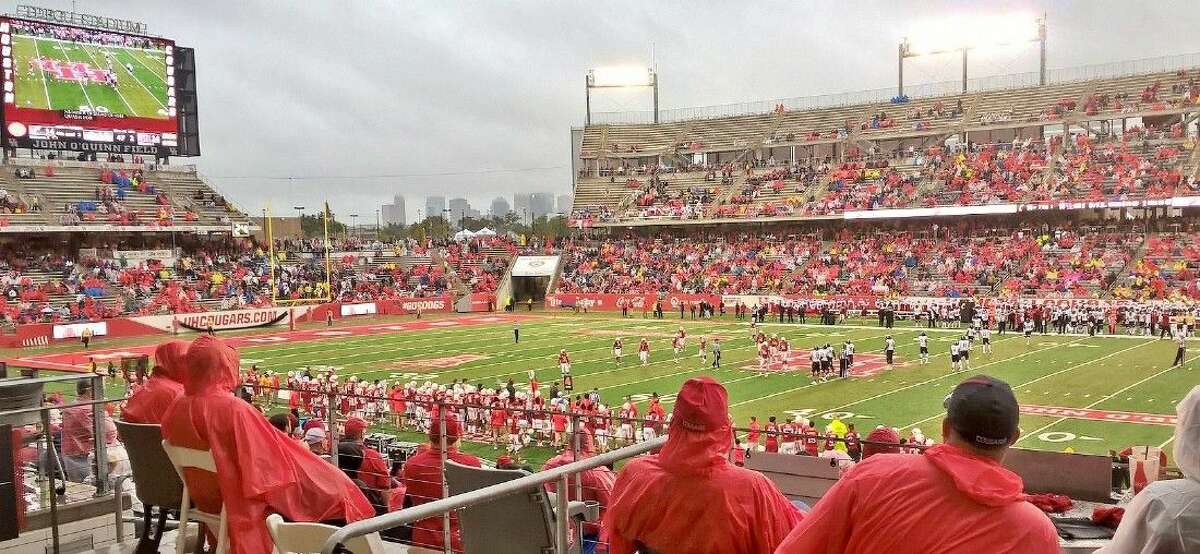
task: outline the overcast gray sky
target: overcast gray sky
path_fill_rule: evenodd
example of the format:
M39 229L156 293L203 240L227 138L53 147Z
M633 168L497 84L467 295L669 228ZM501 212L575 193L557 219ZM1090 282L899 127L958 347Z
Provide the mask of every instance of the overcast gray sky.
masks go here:
M373 220L375 209L396 193L407 196L410 222L429 193L466 197L485 212L492 197L523 191L570 192L569 128L584 120L583 79L587 68L618 64L658 65L663 108L717 104L888 87L895 85L895 51L900 38L945 15L1048 14L1049 67L1066 67L1200 51L1200 14L1195 1L1052 1L977 2L955 1L770 2L580 1L540 2L199 0L192 1L79 0L77 11L144 21L152 32L196 49L202 157L195 161L215 185L252 213L269 202L277 213L289 213L292 205L316 206L327 198L337 214L359 213L361 224ZM1036 70L1037 48L1032 45L974 57L970 69L975 77ZM959 70L956 56L911 59L905 68L907 84L957 79ZM647 109L649 97L606 95L594 100L596 111ZM70 1L52 0L36 4L70 10Z

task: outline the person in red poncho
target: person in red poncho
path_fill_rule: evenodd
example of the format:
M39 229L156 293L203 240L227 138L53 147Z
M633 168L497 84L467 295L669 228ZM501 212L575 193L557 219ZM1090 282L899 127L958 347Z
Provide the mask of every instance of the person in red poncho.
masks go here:
M147 383L132 395L121 412L121 419L127 423L150 424L159 424L163 415L178 397L183 394L184 358L189 344L179 340L173 340L159 345L154 352L155 366Z
M602 518L606 508L610 503L610 495L616 480L616 475L611 469L602 466L581 472L582 498L577 498L573 480L568 494L570 500L595 501L599 503ZM594 451L592 435L588 432L577 433L579 440L578 457L568 447L544 464L542 470L544 471L594 456ZM591 554L596 552L601 530L599 523L584 523L583 528L583 537L582 554ZM548 492L556 492L556 483L547 483Z
M416 506L443 498L443 470L441 461L440 438L441 419L436 412L432 414L432 424L429 432L430 444L424 447L404 464L403 481L406 488L407 500L406 505ZM440 551L444 548L443 517L437 516L416 522L413 526L412 543L419 546ZM456 444L462 432L458 420L447 413L446 421L446 458L456 463L473 467L482 467L479 457L457 451ZM455 554L462 554L463 550L457 515L451 513L451 545Z
M770 554L803 516L763 474L735 466L726 459L732 443L732 429L728 414L728 396L724 387L710 377L697 377L684 382L674 405L667 441L659 453L630 460L618 476L603 526L610 544L610 554L632 554L643 546L660 554Z
M273 546L264 521L269 513L278 512L290 521L339 523L356 521L375 515L371 505L350 479L335 467L309 452L304 446L275 429L257 409L231 394L238 384L239 356L235 350L214 336L206 335L195 340L188 349L185 359L184 392L164 415L161 423L163 438L172 445L211 451L217 470L216 475L202 471L187 471L185 477L193 501L200 509L216 512L223 501L227 519L231 554L255 554L272 551Z
M947 416L943 421L943 443L925 450L924 455L900 454L876 454L853 467L820 501L779 547L776 554L829 553L890 553L1020 552L1024 554L1051 554L1060 552L1055 528L1045 514L1026 501L1021 478L1001 465L1006 449L1019 438L1019 407L1009 384L981 374L959 384L946 402Z

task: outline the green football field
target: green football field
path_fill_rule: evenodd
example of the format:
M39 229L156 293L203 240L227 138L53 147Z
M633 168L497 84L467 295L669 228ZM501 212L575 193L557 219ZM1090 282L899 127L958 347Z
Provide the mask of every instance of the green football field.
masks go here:
M13 57L15 73L15 93L18 106L22 108L59 110L77 110L86 107L97 113L107 113L138 117L164 119L168 117L167 102L166 61L164 53L147 50L65 42L54 39L15 35L13 39ZM112 70L117 76L116 86L91 81L85 84L77 80L61 79L30 62L37 59L49 59L70 64L85 64L90 68L108 70L105 52L112 58Z
M993 335L994 352L986 355L975 345L970 372L950 373L948 346L963 330L930 330L931 363L918 364L917 328L905 321L889 331L865 323L836 326L766 323L763 330L789 339L798 371L757 373L748 324L731 319L709 321L622 319L611 316L520 314L521 344L514 345L509 321L480 322L479 316L410 319L341 320L330 330L311 326L306 336L270 331L239 339L243 368L253 365L279 372L331 366L344 380L353 375L369 380L450 382L465 378L471 383L497 387L511 378L520 386L526 383L528 370L534 370L545 392L558 377L557 351L564 347L571 354L576 393L598 388L605 405L619 405L625 395L633 395L645 412L645 399L657 391L669 408L680 385L692 375L711 374L726 385L735 422L743 427L751 416L787 419L802 414L822 426L835 416L865 431L881 424L899 428L904 437L914 425L936 440L940 437L943 399L959 381L976 373L986 373L1011 383L1024 409L1037 412L1022 414L1020 447L1098 453L1133 445L1169 447L1175 405L1198 381L1195 370L1200 354L1189 355L1183 367L1169 368L1176 349L1174 341L1122 336L1035 335L1030 341L1016 334ZM807 350L816 344L839 344L849 338L857 344L857 369L875 374L814 384L807 372ZM698 335L723 336L723 365L718 371L702 364L696 355ZM880 356L885 336L890 333L898 340L897 366L887 371ZM669 335L682 326L689 335L684 357L673 360ZM651 341L650 363L642 367L636 360L637 340L644 336ZM615 366L610 346L617 335L624 337L625 363ZM488 445L466 445L467 450L494 457L497 451ZM551 455L541 448L526 452L532 462Z

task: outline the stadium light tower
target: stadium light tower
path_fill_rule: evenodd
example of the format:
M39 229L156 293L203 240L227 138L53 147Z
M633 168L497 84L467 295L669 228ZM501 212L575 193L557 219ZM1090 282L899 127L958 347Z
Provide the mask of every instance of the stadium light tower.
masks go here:
M590 102L592 89L623 89L645 87L651 88L653 93L653 123L659 123L659 92L657 74L653 69L636 66L598 67L587 71L585 79L585 98L586 124L591 124L591 113Z
M1033 42L1039 42L1039 85L1046 85L1046 16L1032 17L1023 14L1010 16L991 16L980 19L945 19L921 27L915 34L914 41L905 36L898 45L898 96L904 96L904 62L906 58L957 52L961 53L962 73L962 92L967 92L968 76L968 51L988 48L1018 45Z

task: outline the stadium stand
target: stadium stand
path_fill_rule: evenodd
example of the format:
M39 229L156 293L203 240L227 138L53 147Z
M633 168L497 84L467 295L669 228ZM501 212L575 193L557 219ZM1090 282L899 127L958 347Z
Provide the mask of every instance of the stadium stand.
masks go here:
M1011 202L1115 198L1162 198L1194 193L1195 158L1186 155L1187 141L1178 115L1192 110L1200 96L1193 69L1087 80L1033 87L868 104L791 111L779 106L775 113L651 124L595 124L583 128L581 154L584 166L576 183L574 213L587 224L662 223L670 220L786 217L809 218L848 211L887 208L977 205ZM676 178L661 186L661 175L697 168L706 173L700 210L694 209L698 180ZM1061 134L1043 134L1047 125L1069 128L1083 124L1089 135L1064 146ZM1136 117L1143 125L1125 125ZM709 179L719 169L722 180Z

